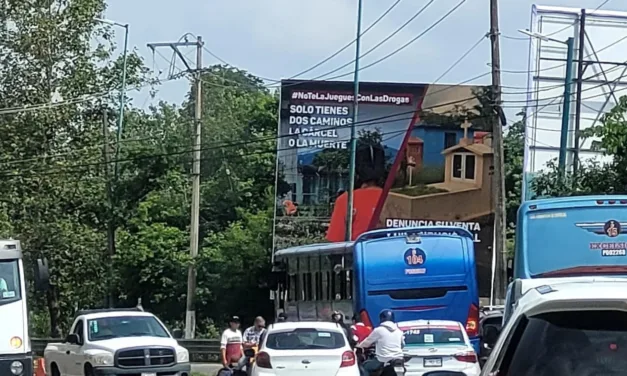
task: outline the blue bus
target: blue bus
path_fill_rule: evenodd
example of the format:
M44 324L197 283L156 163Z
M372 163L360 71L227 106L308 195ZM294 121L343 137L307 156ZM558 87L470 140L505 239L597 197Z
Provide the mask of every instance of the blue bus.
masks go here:
M516 302L525 292L546 282L545 278L579 278L591 276L608 278L627 277L627 196L582 196L531 200L523 203L519 209L513 270L514 281L508 286L505 319L506 321Z
M477 352L479 348L478 330L479 312L479 298L476 273L473 234L462 228L449 226L375 230L365 233L356 239L353 249L353 265L355 277L354 311L360 315L363 321L374 326L379 324L378 314L382 309L389 308L394 310L397 322L424 319L454 320L466 324L467 332Z
M300 319L329 319L330 311L348 301L352 302L351 313L359 314L363 322L374 327L379 324L378 315L382 309L387 308L394 310L397 321L424 319L454 320L465 324L475 350L479 351L478 325L479 319L479 302L473 237L470 232L460 227L446 226L375 230L362 234L354 242L317 244L280 250L275 253L275 263L288 263L282 267L287 271L286 294L279 292L277 296L283 299L283 310L290 316ZM305 277L304 280L331 281L333 286L321 286L321 302L297 301L307 293L296 294L296 303L289 289L299 282L289 282L299 272L289 264L312 265L311 261L303 262L305 255L327 259L315 263L316 270L325 265L332 273L322 271L323 276ZM336 291L339 281L340 287L351 285L351 296L340 293L335 296L330 290ZM347 275L341 275L338 282L333 275L347 270ZM335 298L327 303L328 298ZM309 312L303 315L301 311Z

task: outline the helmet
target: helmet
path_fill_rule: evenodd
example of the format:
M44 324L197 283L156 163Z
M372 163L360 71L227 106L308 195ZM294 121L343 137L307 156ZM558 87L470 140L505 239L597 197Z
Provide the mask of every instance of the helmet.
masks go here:
M380 312L379 317L381 323L388 321L394 322L395 320L394 314L392 310L388 309L385 309Z
M344 315L340 312L336 310L336 311L333 312L331 316L332 321L336 322L340 322L343 321Z

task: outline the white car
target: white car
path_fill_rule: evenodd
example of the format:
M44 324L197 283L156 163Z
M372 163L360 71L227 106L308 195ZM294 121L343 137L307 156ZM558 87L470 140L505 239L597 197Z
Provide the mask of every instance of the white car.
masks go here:
M457 321L437 320L415 320L411 321L398 322L398 327L404 332L405 346L404 350L405 356L406 376L421 376L434 371L447 371L462 372L467 376L478 376L481 372L478 359L463 325Z
M549 375L554 376L569 375L623 375L627 367L627 281L600 281L593 276L581 281L547 281L547 284L530 289L519 299L514 310L502 331L482 371L482 375Z
M270 325L265 333L254 361L251 376L271 376L288 375L313 376L359 376L359 370L355 355L349 344L345 334L341 327L335 323L325 322L283 322Z

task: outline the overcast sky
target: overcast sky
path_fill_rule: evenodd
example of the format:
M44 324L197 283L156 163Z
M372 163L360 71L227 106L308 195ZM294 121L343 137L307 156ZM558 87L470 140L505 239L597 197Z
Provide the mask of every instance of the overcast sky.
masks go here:
M137 49L150 67L163 71L162 77L166 77L172 53L164 48L161 52L165 56L152 55L145 43L175 41L186 33L202 36L208 49L230 64L262 77L273 79L289 78L322 60L355 38L356 0L178 0L108 0L107 18L130 25L130 46ZM406 49L387 60L361 72L361 80L431 83L489 30L489 0L467 0L457 11ZM529 28L532 0L501 0L502 70L523 71L527 69L528 41L507 38L521 36L516 30ZM462 0L436 0L429 8L390 40L362 59L362 67L393 51L422 32ZM378 43L404 23L422 7L427 4L428 0L401 0L397 7L363 37L362 53ZM489 71L490 56L489 42L486 38L477 49L443 79L440 83L457 83ZM157 98L177 103L181 102L188 87L185 79L161 85ZM318 68L299 78L315 78L354 59L354 46ZM364 0L364 29L383 13L395 0ZM595 9L604 0L546 0L538 4ZM503 85L526 90L527 75L503 73ZM627 0L611 0L601 9L627 11ZM145 106L151 103L146 91L135 96L135 106ZM220 63L206 51L203 58L205 65ZM489 84L490 75L473 82L480 84ZM349 73L352 65L334 74ZM194 58L194 52L191 48L186 52L190 58ZM608 43L619 38L609 35ZM344 80L352 80L352 75L347 75ZM122 38L120 34L118 40L121 46Z

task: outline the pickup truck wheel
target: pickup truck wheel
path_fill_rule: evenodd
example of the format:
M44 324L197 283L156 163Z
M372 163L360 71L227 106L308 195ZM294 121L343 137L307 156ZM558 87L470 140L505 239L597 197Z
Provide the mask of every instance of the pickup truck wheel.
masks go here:
M93 369L91 365L92 364L86 363L84 367L84 375L87 376L93 376L94 374Z
M60 376L60 372L56 363L52 363L51 368L51 376Z

